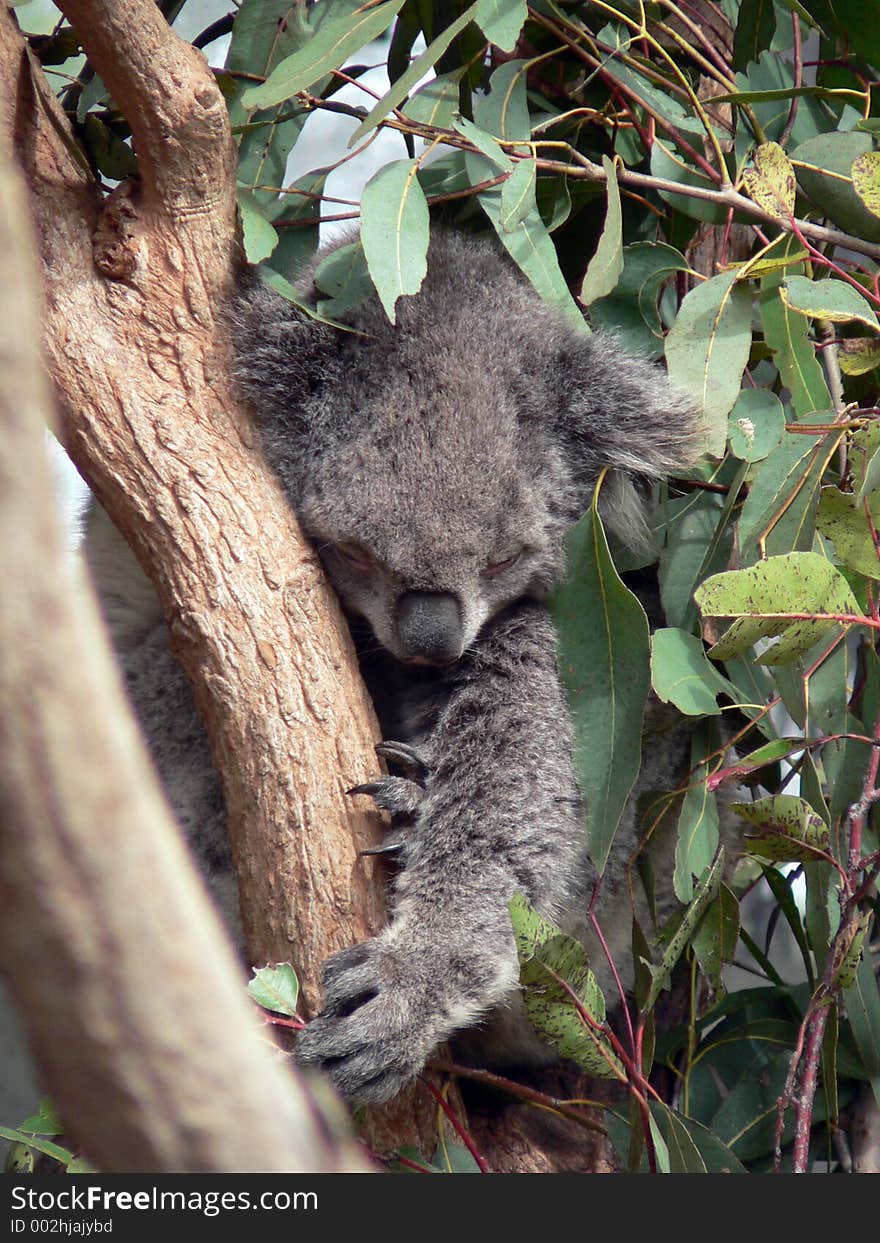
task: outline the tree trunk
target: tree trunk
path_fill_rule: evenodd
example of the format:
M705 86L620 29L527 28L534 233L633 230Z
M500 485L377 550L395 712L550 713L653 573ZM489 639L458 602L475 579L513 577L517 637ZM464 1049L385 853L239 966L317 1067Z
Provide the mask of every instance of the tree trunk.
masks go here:
M24 194L8 162L0 161L0 527L6 534L0 547L0 788L0 960L51 1094L92 1162L109 1171L287 1171L364 1169L351 1142L335 1140L316 1107L259 1033L237 966L185 852L127 708L91 592L70 564L57 519L43 437L51 406L39 351L37 301Z

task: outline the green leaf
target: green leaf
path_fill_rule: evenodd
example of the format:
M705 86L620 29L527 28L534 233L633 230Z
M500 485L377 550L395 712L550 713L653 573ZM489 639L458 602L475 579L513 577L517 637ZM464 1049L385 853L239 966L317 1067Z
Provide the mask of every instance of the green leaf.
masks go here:
M667 1106L657 1103L652 1108L652 1116L656 1118L663 1134L668 1152L668 1172L672 1174L699 1174L707 1172L706 1166L683 1121Z
M582 313L572 298L561 270L553 242L534 203L527 216L514 228L507 230L502 226L501 191L497 186L479 193L479 202L492 224L500 241L538 293L543 299L560 310L568 323L580 333L589 332ZM491 137L461 118L455 126L479 146L483 154L467 153L466 162L471 183L475 185L497 176L498 166L508 172L514 163L504 154ZM491 143L497 148L498 156L493 156L491 164L484 154L491 150Z
M320 168L311 171L295 181L288 189L292 192L268 201L265 194L255 192L255 199L261 205L266 217L279 234L279 241L271 255L269 267L292 280L297 279L315 255L319 245L319 219L327 175L331 170Z
M537 163L534 156L519 162L501 187L500 210L499 218L502 229L507 233L514 231L535 209L535 192L537 173Z
M476 97L474 103L474 119L479 127L505 141L529 140L531 133L531 120L529 112L526 86L528 73L535 61L518 59L505 62L491 74L488 93Z
M650 968L653 974L653 983L644 1007L645 1012L652 1009L661 991L669 986L673 969L707 910L719 893L724 865L724 847L717 846L713 857L693 888L693 895L664 951L660 966Z
M115 180L122 180L138 173L138 162L134 150L97 116L91 113L86 116L83 124L86 145L97 167L105 177Z
M816 358L814 346L809 337L810 326L803 317L790 310L779 296L784 274L778 271L766 274L761 283L762 290L759 302L766 343L773 350L782 381L790 392L792 405L799 419L813 412L831 410L832 403L822 368ZM793 239L785 244L793 251L796 245Z
M317 310L306 302L296 287L281 274L270 267L264 265L260 270L263 280L281 296L289 301L307 316L319 322L326 323L344 331L354 331L342 323L328 319Z
M459 84L464 70L457 70L436 77L421 87L411 97L405 107L406 116L416 122L441 128L451 128L459 106Z
M780 295L785 305L799 314L814 318L844 323L856 321L880 332L880 323L865 297L861 295L850 285L841 280L827 279L813 281L801 276L788 276L780 289Z
M880 492L876 491L861 500L851 493L844 493L833 487L822 488L817 515L817 525L824 535L831 539L840 558L846 565L874 580L880 579L880 558L871 532L880 530ZM872 520L869 524L868 512Z
M852 166L856 159L872 150L872 142L869 134L856 131L842 132L834 131L814 137L796 147L791 153L799 185L806 195L843 230L869 241L880 241L880 221L866 207L853 187L852 178Z
M454 40L474 19L479 6L475 3L468 8L439 35L431 42L425 50L394 83L386 93L375 105L364 120L353 132L348 142L349 149L355 145L378 125L388 113L399 107L408 95L444 55Z
M860 500L880 485L880 422L871 422L866 426L857 430L851 435L849 447L849 463L852 474L853 489Z
M526 0L478 0L476 22L489 42L508 52L513 51L528 14Z
M819 489L824 471L843 436L842 432L810 435L786 431L779 444L760 465L751 481L748 495L740 513L739 538L741 548L746 550L753 541L765 540L765 550L770 554L791 550L808 551L812 548ZM799 425L826 424L834 415L823 410L801 418Z
M657 1118L665 1136L669 1155L670 1173L703 1172L723 1174L747 1174L747 1170L726 1145L707 1127L659 1102L653 1102L651 1106L652 1116Z
M15 1144L22 1144L29 1148L45 1154L61 1164L66 1166L73 1161L74 1157L71 1151L52 1142L15 1129L0 1126L0 1139L6 1139Z
M260 1006L274 1013L295 1017L299 993L299 984L294 968L289 964L285 963L253 969L253 977L248 983L247 989L250 996Z
M331 297L318 303L318 308L321 314L332 319L341 317L364 303L375 291L367 266L361 243L357 241L337 248L326 255L317 268L314 279L317 287Z
M826 558L813 552L794 552L769 558L745 569L725 572L711 577L696 590L696 601L704 617L738 618L710 651L712 658L723 660L743 653L761 638L784 636L759 657L762 664L788 664L836 627L837 621L823 619L822 614L849 614L858 612L858 605L846 580ZM816 619L800 620L787 615L805 613L818 615Z
M716 188L715 183L688 163L678 152L676 148L657 134L652 145L650 159L650 170L653 177L674 182L681 185L711 190ZM712 201L664 190L657 191L662 199L687 218L713 224L722 224L725 218L725 209Z
M4 1173L16 1175L29 1175L34 1173L35 1159L33 1150L23 1143L10 1143L5 1157L3 1169Z
M496 167L486 170L471 153L467 156L468 162L479 174L472 177L472 185L496 175L498 170L512 171L514 164L513 159L505 153L493 135L465 117L457 117L454 128L473 144L483 156Z
M350 55L375 39L387 29L403 6L406 0L385 0L385 2L369 10L343 16L326 22L303 47L277 65L263 84L246 90L241 97L244 108L265 108L288 99L299 91L307 89L323 77L341 66Z
M799 737L788 737L771 741L757 748L752 752L735 760L710 778L710 788L717 788L721 775L725 779L746 777L763 769L775 764L778 760L792 756L803 749L803 740Z
M415 159L395 161L380 168L364 188L361 204L361 239L371 278L390 321L394 324L396 303L399 296L417 294L426 273L429 236L429 212L425 195L417 178L418 164Z
M520 962L526 1012L536 1030L562 1053L595 1075L606 1078L624 1078L623 1069L604 1036L597 1029L604 1023L606 1010L604 997L588 964L583 946L536 912L521 894L516 894L508 906ZM565 986L569 988L593 1022L585 1023Z
M729 438L731 451L742 461L755 462L765 459L779 443L785 431L785 413L779 398L768 389L742 389L729 416Z
M630 352L653 357L661 356L663 349L663 328L657 305L662 286L674 273L688 270L689 265L679 251L662 243L641 242L622 248L623 269L615 287L609 295L593 302L590 309L591 322L597 327L616 331Z
M727 886L721 885L718 896L707 909L692 938L692 946L713 996L723 994L722 967L733 962L739 939L740 921L739 904L735 896Z
M745 70L749 63L757 60L761 53L770 47L776 28L776 15L773 0L742 0L737 17L733 46L733 68Z
M259 202L250 191L239 188L237 192L238 205L241 216L244 248L248 261L253 264L258 264L270 256L275 249L279 240L278 233L266 218Z
M666 545L661 555L659 570L662 607L668 623L684 630L692 630L698 618L692 592L704 576L727 565L732 544L732 530L724 528L724 504L717 494L703 492L687 498L683 505L669 503L660 509L660 516L665 517Z
M603 60L602 71L632 90L656 113L668 121L678 130L688 135L703 135L702 123L679 99L677 95L650 81L633 67L614 56ZM618 26L606 25L598 34L599 41L617 51L628 53L632 51L634 39ZM659 139L655 139L653 151L659 146Z
M445 155L420 168L418 176L424 192L428 197L466 190L471 185L466 166L465 153L461 150L452 150Z
M109 101L109 94L103 81L96 73L85 85L81 91L77 103L76 118L79 123L83 123L86 115L91 109L101 103Z
M448 1142L442 1129L440 1129L440 1144L434 1155L434 1164L440 1166L441 1172L453 1174L481 1174L480 1168L471 1152L462 1144Z
M718 714L721 710L716 701L719 693L734 694L733 689L706 657L701 640L695 636L677 628L666 628L655 631L651 638L651 676L653 689L661 700L672 703L682 712L688 715Z
M748 361L751 344L751 295L745 287L736 284L737 272L728 272L712 278L692 290L683 301L677 318L666 340L666 356L670 378L703 409L713 428L710 452L721 457L726 442L727 418L739 394L742 374Z
M794 214L796 183L794 169L783 148L774 142L765 142L754 151L753 166L743 172L743 181L750 196L763 210L774 216L787 219Z
M243 0L236 13L226 66L233 75L243 73L267 77L279 63L306 46L331 21L350 16L358 6L359 0L319 0L308 8L290 4L290 0ZM226 91L231 123L238 136L239 150L238 180L252 190L262 205L278 202L275 191L258 186L279 187L285 184L285 172L289 153L300 134L309 114L305 109L286 103L265 109L246 107L242 100L249 88L248 80L233 76ZM330 77L326 76L314 86L318 93L325 89Z
M604 227L595 251L585 274L578 300L587 307L598 299L605 297L613 291L623 270L621 203L615 163L607 156L602 156L606 176L607 206Z
M641 763L641 726L650 685L648 623L639 601L623 584L612 562L597 506L598 488L590 510L568 534L569 575L551 603L557 631L559 668L568 696L574 724L574 760L588 809L590 852L598 870L602 872L625 805Z
M811 862L828 853L830 845L830 830L825 822L804 799L792 795L780 795L764 798L748 803L732 803L731 809L761 830L759 834L745 834L751 852L776 862Z
M673 883L675 894L681 902L690 902L694 895L694 877L701 877L712 864L719 848L720 823L716 796L707 783L711 764L700 762L711 748L707 731L703 727L694 732L691 747L691 771L687 790L684 796L678 822Z
M860 156L853 162L852 169L853 188L867 209L875 216L880 216L880 152L871 150Z
M20 1130L46 1136L63 1135L65 1128L50 1098L43 1098L40 1102L38 1113L27 1118L21 1125Z
M855 986L857 978L858 968L862 958L866 939L873 917L871 911L865 911L858 914L848 926L842 930L836 941L831 969L833 985L845 991Z
M857 967L854 982L844 992L844 1002L847 1016L865 1073L869 1077L878 1106L880 1106L880 987L872 963L868 957L863 956Z

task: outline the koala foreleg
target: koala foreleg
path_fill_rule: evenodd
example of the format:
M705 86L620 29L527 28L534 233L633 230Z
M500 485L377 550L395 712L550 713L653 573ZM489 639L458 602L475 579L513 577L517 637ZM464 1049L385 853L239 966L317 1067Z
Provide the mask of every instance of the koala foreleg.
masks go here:
M401 870L396 880L391 922L375 939L332 957L326 965L324 1009L299 1038L299 1060L323 1069L346 1098L363 1102L384 1100L418 1072L436 1045L517 994L518 965L507 905L517 890L550 917L562 914L583 871L583 815L572 768L570 719L557 675L555 637L547 610L534 602L521 602L490 623L474 647L443 677L439 710L431 714L431 726L414 739L425 793L401 842Z

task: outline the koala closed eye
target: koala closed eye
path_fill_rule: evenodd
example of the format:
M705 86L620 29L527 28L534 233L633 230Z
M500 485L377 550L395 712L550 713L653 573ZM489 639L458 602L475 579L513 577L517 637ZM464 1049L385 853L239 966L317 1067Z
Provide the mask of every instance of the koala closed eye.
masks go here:
M485 566L482 572L483 576L487 578L492 578L504 573L518 563L523 555L524 550L519 550L506 557L490 563Z

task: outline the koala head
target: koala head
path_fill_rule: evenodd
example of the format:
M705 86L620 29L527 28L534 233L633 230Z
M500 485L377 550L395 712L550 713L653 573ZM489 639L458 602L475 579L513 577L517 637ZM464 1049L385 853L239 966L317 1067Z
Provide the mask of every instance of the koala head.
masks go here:
M642 539L646 524L634 481L692 462L700 451L699 420L655 367L624 355L612 340L578 335L539 298L492 245L441 232L431 242L427 277L419 295L399 301L396 327L389 324L378 304L368 304L351 318L358 335L335 331L308 319L266 289L250 282L242 292L235 336L239 385L259 413L265 450L348 611L368 619L380 643L400 661L437 665L452 664L470 646L488 619L521 596L545 596L564 571L564 533L588 506L598 473L607 465L618 472L607 488L606 521L630 542Z

